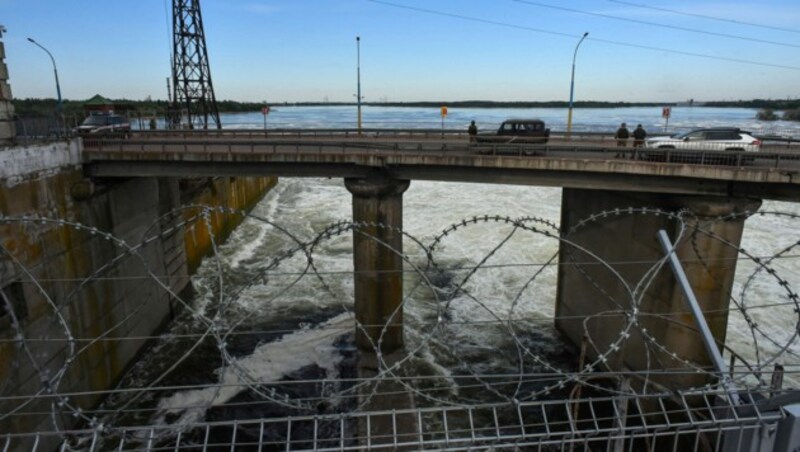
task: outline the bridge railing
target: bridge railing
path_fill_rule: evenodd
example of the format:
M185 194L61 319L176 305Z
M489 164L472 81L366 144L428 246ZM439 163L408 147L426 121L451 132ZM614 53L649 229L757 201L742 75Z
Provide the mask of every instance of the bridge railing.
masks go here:
M73 130L77 123L77 119L73 116L61 116L53 114L54 115L35 117L27 117L15 116L14 121L16 133L16 142L22 145L26 145L56 141L62 140L70 138L74 135Z
M136 130L131 133L139 139L179 138L192 139L247 138L251 139L272 138L306 138L339 137L350 138L357 137L371 139L393 138L398 139L460 139L469 140L465 129L415 128L362 128L361 130L353 128L291 128L257 129L248 128L244 129L175 130ZM614 131L584 131L572 132L568 138L563 131L552 131L550 137L550 143L586 143L615 145ZM800 137L773 134L755 135L766 146L773 148L779 146L800 151ZM696 143L692 149L704 149L704 143ZM491 140L493 136L483 134L482 141ZM508 137L497 137L498 140L508 140ZM712 150L714 145L710 145L707 149ZM651 136L660 136L665 134L654 134ZM632 145L632 139L627 142Z
M232 137L241 138L312 137L363 137L367 138L386 137L405 137L428 138L454 137L467 135L465 130L451 129L397 129L375 128L350 129L346 128L314 128L308 129L286 128L268 129L220 129L198 130L138 130L132 132L135 137L145 139L172 138L194 139L213 138L225 138Z
M689 149L658 149L642 147L618 147L590 142L582 145L570 144L480 144L464 142L397 140L382 141L370 140L316 140L309 138L302 140L282 140L255 138L244 140L234 137L229 137L210 140L174 139L159 139L154 136L149 139L110 137L84 138L85 151L157 153L244 154L357 154L384 155L399 154L423 157L436 154L477 158L491 156L530 158L534 157L595 159L602 160L633 160L642 162L677 164L774 167L800 167L800 152L785 151L779 147L765 151L727 151L716 148L704 149L699 145Z

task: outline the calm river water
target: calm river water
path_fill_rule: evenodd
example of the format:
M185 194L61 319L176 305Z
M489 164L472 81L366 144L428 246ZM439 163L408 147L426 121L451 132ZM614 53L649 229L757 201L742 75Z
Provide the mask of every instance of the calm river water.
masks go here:
M760 121L755 119L757 109L734 108L678 107L672 107L671 116L667 125L670 132L695 127L734 126L756 133L776 133L796 136L800 135L800 122L782 121ZM445 128L465 130L471 120L475 120L480 130L494 130L506 118L540 118L554 131L563 131L566 127L567 110L562 108L531 108L527 109L495 108L449 108L444 123ZM652 136L664 131L665 125L661 107L632 107L626 108L573 109L573 131L613 131L623 121L630 127L641 123ZM351 106L331 107L295 107L274 105L267 119L267 128L355 128L357 123L356 107ZM438 128L443 127L439 108L393 107L381 107L365 106L362 113L364 127L375 128ZM263 116L258 112L237 114L223 114L221 119L224 128L263 128Z

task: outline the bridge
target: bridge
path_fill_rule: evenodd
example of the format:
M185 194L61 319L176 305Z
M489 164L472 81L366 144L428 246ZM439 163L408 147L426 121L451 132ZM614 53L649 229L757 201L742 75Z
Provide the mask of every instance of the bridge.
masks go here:
M359 346L366 352L379 344L384 353L403 347L402 314L402 197L410 181L423 180L553 186L563 187L561 234L580 229L568 242L561 243L560 262L575 260L575 254L622 261L646 261L662 259L664 251L653 245L660 230L667 230L676 239L680 236L672 218L644 223L633 217L621 221L614 229L593 230L582 226L596 212L646 206L670 212L689 210L693 216L688 227L707 231L707 236L692 234L692 243L676 249L679 254L696 255L707 261L704 271L692 271L689 278L706 310L727 311L736 266L727 262L737 257L736 249L716 246L719 239L738 247L746 218L758 209L761 199L800 201L800 158L778 146L760 153L707 150L626 149L625 158L616 158L622 149L592 140L558 142L546 145L502 143L488 145L469 143L464 135L432 131L395 130L345 131L294 130L290 131L139 132L125 139L86 139L83 153L87 173L93 177L174 177L258 175L343 178L353 197L353 222L369 226L354 235L354 266L356 273L356 317L363 325L373 325L357 334ZM559 317L586 318L614 308L614 304L590 302L582 295L599 287L605 293L620 292L618 275L587 275L591 270L563 267L559 270L556 312ZM685 308L677 279L665 277L652 287L654 294L639 307L669 314ZM671 349L690 347L701 339L693 332L672 335L668 324L654 325L657 339ZM556 326L578 346L586 328L579 321L558 321ZM717 342L724 343L728 315L717 315L712 325ZM646 365L629 356L617 367L641 368ZM610 345L616 338L600 333L599 344ZM700 380L690 378L676 385L693 386ZM702 363L708 357L702 351L691 356ZM633 241L636 245L622 250L615 244ZM631 274L632 282L644 276Z
M504 447L646 449L688 447L731 450L790 450L800 425L794 381L782 388L775 359L758 359L755 364L726 347L729 309L740 309L754 335L761 331L734 297L734 275L743 256L762 274L775 275L777 285L786 288L774 306L800 308L796 294L772 266L783 253L767 258L749 255L740 245L746 221L757 211L762 199L800 201L797 152L781 144L767 145L759 154L705 150L626 149L625 158L615 158L620 149L595 136L566 142L558 138L547 144L470 144L461 132L372 130L361 132L320 130L220 131L135 132L125 138L103 137L83 140L80 151L85 173L97 184L205 176L340 177L352 197L353 221L325 226L316 237L296 241L247 283L278 277L271 272L295 256L307 255L305 276L322 281L321 296L334 296L313 258L315 247L326 240L352 233L355 328L346 322L325 324L332 332L353 332L361 361L353 382L314 380L321 388L319 398L292 395L298 381L265 381L225 347L239 331L218 332L227 318L199 316L228 368L218 383L203 387L123 388L119 393L168 395L179 390L220 395L235 386L254 391L265 402L301 415L241 420L195 421L189 415L197 406L185 403L186 418L141 426L102 425L69 404L70 394L36 394L84 421L74 430L5 435L5 445L68 442L86 450L245 447L256 449L312 450L500 448ZM492 403L452 400L416 386L432 376L402 373L423 346L409 347L403 318L408 302L403 290L408 266L435 295L442 289L430 281L446 269L436 260L437 247L449 235L479 224L497 224L532 235L524 244L546 239L557 242L554 327L582 352L574 370L561 370L543 360L524 340L524 326L510 315L497 321L509 328L508 340L520 355L519 375L495 375L474 370L433 380L497 396ZM560 226L539 219L478 216L453 224L422 249L426 265L411 260L403 242L421 244L424 239L410 236L403 226L403 194L410 184L421 180L563 187ZM423 345L446 340L434 332L448 329L447 299L434 295L436 312ZM796 356L790 348L799 334L794 330L777 356L789 358L788 373L796 372ZM60 219L52 222L99 235L101 240L117 242L115 235ZM215 214L240 214L207 207L191 221L211 221ZM677 256L685 272L683 279L665 267L669 256ZM345 400L346 413L325 412L328 398ZM727 370L720 367L714 349L728 352L733 359ZM687 286L703 312L695 317L687 307ZM28 227L44 218L2 218ZM169 222L169 231L195 226L188 220ZM483 268L493 251L466 270L471 274ZM215 395L199 404L211 410ZM671 243L658 245L661 231ZM128 416L126 401L117 414ZM448 200L430 200L446 208ZM274 226L270 219L250 218Z
M699 146L689 151L635 148L626 148L626 159L614 158L621 150L592 134L581 140L553 139L549 145L517 144L471 144L463 133L454 131L373 129L365 131L326 129L272 131L245 130L136 132L128 139L85 139L84 155L88 174L95 177L177 177L249 175L258 176L366 178L379 173L394 179L552 186L572 188L744 197L793 201L800 200L800 160L794 146L776 144L767 146L759 153L708 150Z

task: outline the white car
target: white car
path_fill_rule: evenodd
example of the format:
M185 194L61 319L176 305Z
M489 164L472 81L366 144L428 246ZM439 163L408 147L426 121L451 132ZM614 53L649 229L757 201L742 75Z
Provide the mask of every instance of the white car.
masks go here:
M91 114L83 121L81 125L77 127L73 130L76 134L84 136L111 134L121 134L126 136L130 134L131 126L130 122L125 116L114 114Z
M760 150L761 141L750 134L737 128L704 128L674 135L670 137L654 137L646 140L646 148L669 149L681 149L723 151L743 151L754 152Z

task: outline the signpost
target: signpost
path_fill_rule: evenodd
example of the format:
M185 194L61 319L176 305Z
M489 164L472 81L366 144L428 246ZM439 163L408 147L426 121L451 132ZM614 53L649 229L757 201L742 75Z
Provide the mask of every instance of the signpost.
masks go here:
M665 122L664 131L667 132L668 122L671 115L671 107L667 106L663 106L665 107L662 107L662 117L665 118Z
M448 111L447 106L442 106L441 109L442 132L442 138L444 138L444 120L447 115Z
M268 105L264 105L262 108L262 112L264 120L264 128L266 134L267 126L267 117L270 111L270 107Z

